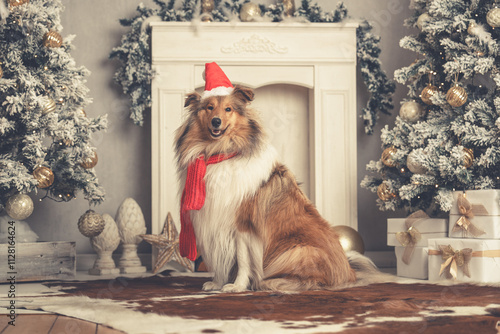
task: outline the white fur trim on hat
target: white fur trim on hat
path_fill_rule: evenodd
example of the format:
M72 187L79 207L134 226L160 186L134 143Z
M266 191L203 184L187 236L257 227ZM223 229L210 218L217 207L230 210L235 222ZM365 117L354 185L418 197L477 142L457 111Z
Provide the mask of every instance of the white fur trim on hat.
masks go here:
M213 88L212 90L208 91L204 91L201 96L201 100L202 100L209 97L216 96L226 96L231 94L234 88L232 87L227 87L221 86L219 87Z

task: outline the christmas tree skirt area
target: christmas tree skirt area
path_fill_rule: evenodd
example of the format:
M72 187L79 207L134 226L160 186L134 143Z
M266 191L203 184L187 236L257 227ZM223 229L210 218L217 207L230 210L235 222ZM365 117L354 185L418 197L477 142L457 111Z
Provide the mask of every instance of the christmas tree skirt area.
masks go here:
M177 273L162 272L162 275L137 278L118 277L110 280L44 282L44 289L52 291L33 295L23 294L15 299L17 309L40 310L105 325L129 333L360 333L469 333L474 332L495 333L500 319L500 285L479 285L448 282L436 284L426 282L406 281L370 285L333 291L311 291L292 294L282 294L266 292L222 293L202 291L202 285L211 278L194 274L187 276ZM9 301L3 294L0 301L3 310Z
M74 278L76 271L76 243L67 241L58 241L54 242L17 243L14 247L10 247L8 243L0 244L0 250L1 254L5 254L7 261L4 266L4 270L0 271L0 282L10 281L13 276L15 282L29 281L60 280Z

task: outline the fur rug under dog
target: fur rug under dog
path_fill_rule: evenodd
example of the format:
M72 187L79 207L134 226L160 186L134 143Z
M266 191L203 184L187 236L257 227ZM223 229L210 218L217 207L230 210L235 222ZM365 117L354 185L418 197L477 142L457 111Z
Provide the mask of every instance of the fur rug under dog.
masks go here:
M16 307L47 311L107 325L127 333L295 333L473 333L497 333L500 319L500 287L467 284L439 285L422 283L414 284L385 283L334 291L311 291L294 294L279 294L264 292L248 292L235 294L209 293L200 290L208 277L160 276L130 279L120 277L115 279L83 282L52 282L44 284L65 293L54 296L21 297L16 299ZM7 301L2 295L0 301L2 308Z

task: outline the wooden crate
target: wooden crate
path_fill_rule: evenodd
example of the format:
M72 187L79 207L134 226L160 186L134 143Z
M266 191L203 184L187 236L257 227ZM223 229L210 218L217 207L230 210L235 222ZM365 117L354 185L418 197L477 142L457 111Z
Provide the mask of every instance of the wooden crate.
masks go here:
M23 281L30 281L53 280L74 278L76 271L76 242L69 242L61 241L58 242L15 243L15 258L10 257L7 261L3 262L5 267L0 272L0 281L4 282L9 280L14 275L16 282ZM0 244L0 254L7 260L9 252L8 244ZM9 254L13 254L11 250Z

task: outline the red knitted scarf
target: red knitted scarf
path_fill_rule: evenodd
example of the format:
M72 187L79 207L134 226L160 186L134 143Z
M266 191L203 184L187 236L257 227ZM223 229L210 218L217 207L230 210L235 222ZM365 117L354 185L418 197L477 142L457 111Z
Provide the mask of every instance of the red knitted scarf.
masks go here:
M195 233L192 224L189 211L192 210L200 210L203 206L205 201L206 195L205 181L204 179L208 165L217 163L234 157L238 153L233 153L228 155L224 154L217 154L212 156L207 160L205 160L204 156L201 156L188 166L186 182L181 199L181 230L179 238L180 255L194 261L196 258L197 254Z

